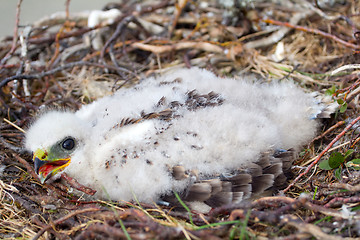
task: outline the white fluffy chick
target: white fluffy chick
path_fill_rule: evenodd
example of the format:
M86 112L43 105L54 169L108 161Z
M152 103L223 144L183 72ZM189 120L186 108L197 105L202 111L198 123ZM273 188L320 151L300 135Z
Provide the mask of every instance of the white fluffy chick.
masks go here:
M238 202L255 194L259 194L284 183L286 179L283 173L290 168L294 151L313 138L318 125L312 116L324 111L313 97L291 83L272 83L268 84L242 79L221 78L208 71L196 68L176 70L162 77L145 79L132 88L118 90L114 95L102 98L74 112L66 111L49 111L40 115L29 128L26 134L25 147L34 153L35 169L42 183L62 171L82 184L96 190L96 197L105 199L130 201L136 199L142 202L165 201L174 202L173 191L178 192L184 201L205 203L212 207L233 202Z

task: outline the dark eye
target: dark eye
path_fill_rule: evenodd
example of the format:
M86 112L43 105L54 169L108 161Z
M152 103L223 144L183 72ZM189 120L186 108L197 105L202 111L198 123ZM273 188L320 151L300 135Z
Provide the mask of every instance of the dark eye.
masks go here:
M69 138L65 139L62 143L62 148L64 148L66 150L72 150L75 146L75 142L73 138Z

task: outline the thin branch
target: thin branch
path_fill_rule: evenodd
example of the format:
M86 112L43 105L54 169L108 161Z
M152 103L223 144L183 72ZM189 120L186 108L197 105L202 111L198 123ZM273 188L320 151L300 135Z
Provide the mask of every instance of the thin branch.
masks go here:
M87 27L80 29L79 30L61 34L61 36L58 36L58 40L66 39L67 38L81 36L90 31L103 27L104 26L98 25L96 27L90 28ZM42 44L46 43L51 44L56 40L57 34L53 34L49 37L45 37L41 38L35 37L29 39L28 42L30 44Z
M89 212L93 212L100 211L100 209L98 208L85 208L87 209L83 209L75 211L72 212L63 217L56 220L51 224L47 225L47 226L42 228L33 238L32 240L36 240L46 231L52 228L70 218L77 215Z
M65 180L71 187L73 187L78 190L85 193L86 194L90 195L94 195L96 192L96 190L94 190L81 184L75 179L69 176L65 173L62 173L61 176L61 178Z
M180 17L183 10L188 2L188 0L183 0L185 1L177 1L177 3L175 3L175 15L170 28L168 34L169 39L170 39L177 24L178 20Z
M332 131L340 126L341 126L346 123L344 122L346 121L340 121L338 122L332 126L320 135L314 138L311 142L312 143L317 140L321 139L322 138L328 134Z
M110 38L105 44L101 51L100 58L103 63L104 61L104 57L106 50L110 45L111 44L116 40L123 31L126 26L132 21L136 18L135 17L131 15L122 19L122 20L117 26L115 31Z
M16 18L14 30L13 37L12 46L10 50L1 61L0 64L0 65L4 65L7 60L9 59L16 49L17 45L18 33L18 28L20 20L20 9L22 2L22 0L19 0L17 5L16 12Z
M275 25L288 27L294 29L309 33L311 33L322 36L326 38L330 39L343 45L346 47L356 49L356 50L360 49L360 45L356 45L345 41L341 39L334 35L324 32L320 30L306 27L302 26L293 25L289 23L285 22L283 22L271 19L262 19L263 22Z
M27 170L27 171L33 178L38 180L39 178L35 172L30 164L25 159L21 158L18 154L14 153L11 155L13 155L15 159L23 165Z
M40 73L38 74L26 75L24 74L16 75L6 78L0 82L0 88L4 87L7 83L17 79L26 79L30 80L35 79L39 79L43 77L51 75L63 70L77 66L83 66L87 65L88 66L92 66L102 68L107 68L113 70L119 70L114 66L103 64L94 63L90 62L78 61L79 62L74 62L66 64L63 65L45 72ZM130 71L127 72L130 74L134 74L132 75L137 76ZM121 70L126 71L126 68Z
M69 15L70 1L72 0L66 0L66 5L65 3L66 9L66 20L69 20Z
M331 207L340 206L344 204L351 203L359 203L360 201L360 196L355 196L349 197L351 196L348 196L344 197L337 197L333 199L323 206L327 208Z
M181 42L175 43L171 45L154 45L146 44L139 42L132 43L131 46L137 48L141 49L145 51L149 51L154 53L156 54L160 54L173 51L185 49L199 49L208 52L224 53L224 52L223 48L222 48L217 45L207 42L185 41Z

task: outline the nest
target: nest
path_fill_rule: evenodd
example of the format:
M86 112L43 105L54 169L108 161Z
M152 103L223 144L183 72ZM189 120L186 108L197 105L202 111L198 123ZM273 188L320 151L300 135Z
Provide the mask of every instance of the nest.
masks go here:
M14 36L2 39L0 43L0 113L3 120L0 124L0 195L1 203L0 238L5 239L123 239L220 239L280 238L289 239L309 238L330 239L350 239L360 236L359 211L360 189L359 164L359 96L360 86L357 61L359 48L358 16L359 2L353 1L297 1L278 4L274 1L183 1L140 2L132 1L109 4L101 11L69 13L69 1L67 1L67 11L44 18L28 26L16 26ZM76 110L82 105L112 93L118 89L133 85L140 79L174 68L196 66L209 69L218 75L237 76L244 74L255 74L267 80L295 81L309 92L318 91L327 92L339 105L339 111L330 119L324 122L318 136L302 151L293 169L296 178L290 178L288 187L279 195L264 197L237 205L222 206L204 214L188 211L180 212L168 207L138 203L102 201L87 202L59 182L41 185L32 169L31 154L22 150L23 133L35 113L45 107L69 108ZM19 0L16 18L19 19L21 4Z

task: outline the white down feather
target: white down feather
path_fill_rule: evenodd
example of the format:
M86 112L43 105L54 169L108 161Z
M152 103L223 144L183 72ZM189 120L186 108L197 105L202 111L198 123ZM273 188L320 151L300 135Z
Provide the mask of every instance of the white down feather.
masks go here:
M135 196L140 201L148 202L155 201L163 194L169 193L174 189L179 192L185 189L188 181L174 181L169 170L172 166L181 165L190 170L195 169L202 174L217 174L241 167L246 168L247 164L257 161L261 153L274 149L299 148L314 137L317 125L316 120L310 120L310 110L313 104L313 98L291 83L278 83L262 84L245 79L239 80L218 77L208 71L196 68L177 70L162 77L145 79L139 84L129 89L121 89L111 96L105 97L83 107L75 113L51 111L40 116L30 127L26 135L25 147L32 152L39 148L46 149L68 135L76 138L79 142L71 157L71 163L64 171L81 183L96 190L96 197L115 200L133 200ZM142 112L149 113L154 111L159 100L163 97L168 101L185 102L186 93L195 89L200 94L206 94L212 91L219 94L225 100L221 106L207 107L191 111L184 108L178 110L179 117L168 122L157 119L146 120L139 123L118 128L114 126L124 118L140 118ZM181 81L174 81L179 77Z

